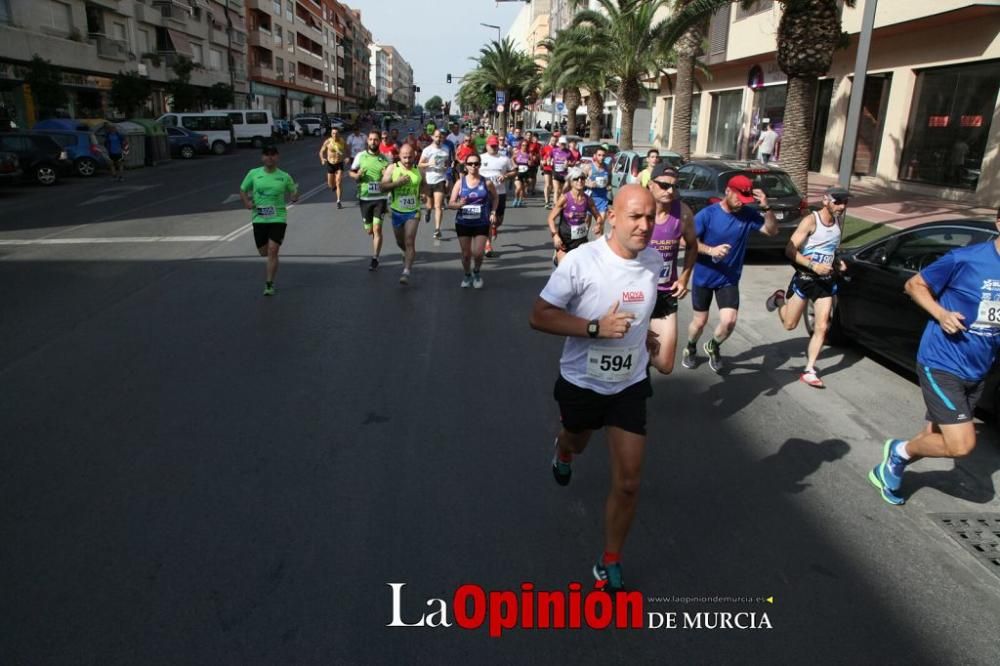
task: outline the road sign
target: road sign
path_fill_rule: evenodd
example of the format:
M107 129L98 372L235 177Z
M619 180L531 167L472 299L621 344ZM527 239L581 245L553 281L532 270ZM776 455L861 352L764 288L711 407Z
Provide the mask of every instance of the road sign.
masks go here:
M559 113L564 112L566 108L564 103L563 102L559 102L556 104L556 108Z
M513 100L510 105L511 110L515 112L520 110L522 107L522 103L518 100Z
M502 105L506 103L506 92L502 90L498 90L496 93L496 105Z
M499 113L503 113L505 109L505 108L504 104L498 104L495 110Z

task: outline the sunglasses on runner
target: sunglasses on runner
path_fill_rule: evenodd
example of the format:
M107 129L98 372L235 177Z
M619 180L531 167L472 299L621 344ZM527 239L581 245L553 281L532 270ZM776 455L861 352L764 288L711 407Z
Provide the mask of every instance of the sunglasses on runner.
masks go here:
M570 179L573 181L582 180L586 181L586 176L579 176L575 178Z
M652 181L660 187L667 190L676 189L678 184L674 183L671 183L659 180L654 180Z
M478 167L481 163L477 161L478 162L465 162L466 166L474 167Z

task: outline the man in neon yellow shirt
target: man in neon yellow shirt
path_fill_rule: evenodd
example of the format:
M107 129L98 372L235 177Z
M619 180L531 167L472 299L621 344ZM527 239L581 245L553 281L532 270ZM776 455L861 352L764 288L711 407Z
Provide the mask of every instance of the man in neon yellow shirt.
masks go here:
M290 175L277 167L278 161L278 149L273 145L265 145L262 152L262 160L263 166L252 169L247 173L240 186L240 195L245 207L252 212L252 224L256 246L260 256L267 258L266 279L264 296L274 295L274 282L278 268L278 254L287 229L286 194L294 203L298 198L298 187Z
M373 130L368 133L366 150L356 155L351 165L350 176L357 181L357 188L364 229L373 238L373 254L368 271L375 271L378 266L382 243L382 223L386 210L386 196L381 189L382 174L389 162L379 151L381 136L378 131Z
M409 284L410 276L415 257L415 239L419 225L420 196L422 175L415 162L415 152L411 144L404 144L400 149L398 163L389 165L384 169L381 184L382 191L389 193L389 204L394 234L398 246L404 253L404 267L399 282L405 285Z
M660 160L659 150L652 148L647 152L646 161L646 168L640 173L639 177L641 186L648 189L653 170Z

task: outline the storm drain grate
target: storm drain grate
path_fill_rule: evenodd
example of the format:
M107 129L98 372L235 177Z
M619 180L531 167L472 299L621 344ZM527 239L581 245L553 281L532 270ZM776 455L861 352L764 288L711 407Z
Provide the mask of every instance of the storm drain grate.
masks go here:
M932 519L963 548L996 575L1000 577L1000 514L960 513L962 514L930 514Z

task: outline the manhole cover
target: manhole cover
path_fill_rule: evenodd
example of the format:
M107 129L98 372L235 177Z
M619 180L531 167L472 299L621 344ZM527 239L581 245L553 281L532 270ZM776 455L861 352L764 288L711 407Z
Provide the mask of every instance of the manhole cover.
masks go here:
M931 518L941 527L961 546L997 576L1000 576L1000 514L960 513L962 514L931 514Z

